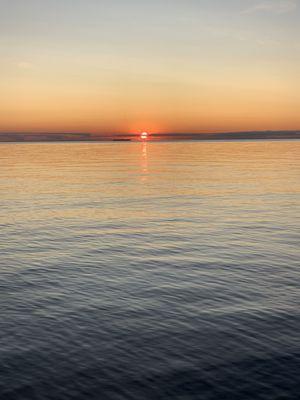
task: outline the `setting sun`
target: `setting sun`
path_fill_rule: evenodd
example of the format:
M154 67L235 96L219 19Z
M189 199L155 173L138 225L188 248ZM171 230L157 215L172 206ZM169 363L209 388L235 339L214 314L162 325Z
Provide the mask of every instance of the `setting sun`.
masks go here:
M148 133L146 132L142 132L140 136L142 140L146 140L148 137Z

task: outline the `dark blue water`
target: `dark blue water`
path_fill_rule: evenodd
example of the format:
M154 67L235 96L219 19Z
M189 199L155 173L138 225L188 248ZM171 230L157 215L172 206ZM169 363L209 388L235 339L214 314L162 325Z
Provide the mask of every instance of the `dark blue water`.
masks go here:
M300 142L214 142L208 143L8 144L0 147L0 400L82 399L227 400L295 400L300 398L300 321L299 202Z

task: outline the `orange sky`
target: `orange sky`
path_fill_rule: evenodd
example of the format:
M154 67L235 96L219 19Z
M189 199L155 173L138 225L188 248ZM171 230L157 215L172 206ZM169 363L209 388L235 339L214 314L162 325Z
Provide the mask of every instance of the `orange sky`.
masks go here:
M2 57L0 80L0 131L63 131L109 133L133 132L145 130L151 132L195 132L253 130L291 130L300 128L300 94L299 1L260 1L247 0L241 5L240 1L170 1L122 0L96 2L79 0L74 3L64 0L26 1L16 0L3 6L0 22ZM13 27L8 20L15 20Z

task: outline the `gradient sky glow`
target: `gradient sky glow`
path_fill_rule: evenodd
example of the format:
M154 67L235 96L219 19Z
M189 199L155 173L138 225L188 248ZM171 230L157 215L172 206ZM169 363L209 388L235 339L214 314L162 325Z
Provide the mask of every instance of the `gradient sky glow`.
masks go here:
M105 133L145 131L154 132L188 132L281 129L300 129L300 0L89 0L0 0L0 131L80 131Z

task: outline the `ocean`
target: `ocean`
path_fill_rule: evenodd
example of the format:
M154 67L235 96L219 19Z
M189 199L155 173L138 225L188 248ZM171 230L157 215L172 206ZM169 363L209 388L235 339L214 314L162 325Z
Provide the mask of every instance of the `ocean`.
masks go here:
M225 141L221 142L115 143L60 143L0 144L0 400L6 400L241 400L298 400L300 396L300 156L300 141Z

